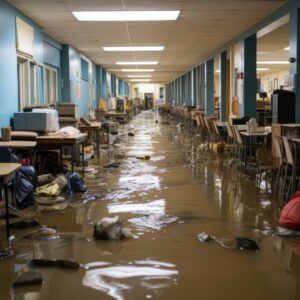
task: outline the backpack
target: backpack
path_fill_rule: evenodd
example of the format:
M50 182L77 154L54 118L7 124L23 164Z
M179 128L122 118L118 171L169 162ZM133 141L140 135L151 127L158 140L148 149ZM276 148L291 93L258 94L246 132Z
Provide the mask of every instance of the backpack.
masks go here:
M291 230L300 230L300 192L296 192L291 198L289 202L285 204L280 214L279 223L280 226Z

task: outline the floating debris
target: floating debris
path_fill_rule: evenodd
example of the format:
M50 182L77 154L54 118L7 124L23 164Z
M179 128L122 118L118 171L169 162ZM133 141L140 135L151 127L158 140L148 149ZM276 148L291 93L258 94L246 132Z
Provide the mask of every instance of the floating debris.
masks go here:
M134 133L130 132L129 131L128 136L132 137L133 135L134 137Z
M40 267L55 267L71 269L79 269L81 266L81 264L76 261L72 260L63 260L57 259L59 260L47 259L32 259L30 262L32 265Z
M27 271L19 275L16 279L13 284L14 287L24 286L31 285L39 285L43 284L43 281L42 276L39 272L32 270L28 271Z
M33 218L26 218L28 219L24 219L15 223L10 224L10 227L14 229L24 229L33 227L42 225L35 219Z
M205 243L211 240L213 240L220 245L225 248L232 250L255 250L253 251L260 250L260 249L256 242L256 241L243 237L238 237L230 239L226 238L217 238L208 234L205 232L201 232L201 233L197 235L197 237L200 241Z
M137 159L144 160L149 160L152 158L148 155L144 155L146 156L138 156L134 157Z
M36 203L37 203L41 205L51 205L59 203L66 201L66 199L65 198L61 196L56 196L58 197L36 197L35 199Z
M122 164L119 162L115 162L111 163L107 165L103 166L103 168L117 168Z
M94 231L93 236L95 240L116 240L124 238L131 238L133 237L131 233L128 229L124 228L122 228L122 222L119 217L120 216L116 216L112 217L106 217L100 220L94 227Z

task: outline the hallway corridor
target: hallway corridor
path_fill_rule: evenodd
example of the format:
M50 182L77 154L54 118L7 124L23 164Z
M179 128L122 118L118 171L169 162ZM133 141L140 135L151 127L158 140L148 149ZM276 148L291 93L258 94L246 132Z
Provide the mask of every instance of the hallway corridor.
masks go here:
M89 191L85 194L65 195L67 201L59 203L50 209L40 205L33 209L41 224L56 228L56 232L49 235L36 234L34 239L22 238L25 234L37 229L13 230L16 239L12 242L16 255L0 262L0 300L13 299L35 300L40 299L87 299L128 299L217 300L221 299L244 300L295 300L300 298L300 242L273 236L269 230L277 225L278 208L272 195L257 190L252 181L233 167L226 164L226 156L200 151L193 134L182 132L173 120L151 111L145 111L135 117L131 125L121 126L112 146L101 150L101 162L97 165L96 160L88 165L96 171L87 173L85 180ZM11 288L11 284L20 270L33 267L26 263L32 258L73 259L84 265L76 271L52 268L37 268L42 274L45 283L40 287ZM93 227L102 217L118 215L133 234L135 238L118 241L93 241ZM226 249L213 241L201 243L196 236L203 231L220 238L246 237L257 241L261 251L243 251ZM102 168L113 160L120 162L119 168ZM151 156L150 160L140 159L147 155ZM129 137L127 132L133 132L135 136Z

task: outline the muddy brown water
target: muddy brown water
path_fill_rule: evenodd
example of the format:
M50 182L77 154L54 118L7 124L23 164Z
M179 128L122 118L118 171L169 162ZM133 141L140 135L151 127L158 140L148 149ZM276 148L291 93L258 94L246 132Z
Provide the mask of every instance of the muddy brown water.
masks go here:
M265 233L276 224L278 216L278 206L272 195L258 190L250 179L232 167L223 167L224 155L217 156L204 150L198 151L194 136L187 133L179 133L175 122L162 124L161 117L152 112L144 112L133 119L135 137L128 137L128 128L121 126L117 147L102 150L100 163L91 162L90 166L95 168L95 172L88 173L85 180L90 192L84 197L78 194L68 198L66 204L59 203L53 208L39 206L29 210L34 213L42 224L57 228L57 232L47 237L38 236L34 239L22 238L25 233L29 233L37 229L13 230L16 239L12 242L15 255L0 261L0 299L119 299L245 299L300 299L300 244L298 240L284 239ZM12 288L12 283L19 272L33 268L26 263L32 258L75 259L85 266L77 271L52 268L34 268L42 273L44 284L40 286L32 286L21 288ZM119 215L136 238L120 241L94 241L92 237L93 225L103 217L110 215ZM212 242L204 244L197 240L197 234L203 231L218 237L233 237L242 236L257 240L261 250L256 252L230 251ZM123 158L118 160L122 165L114 170L100 167L114 160L114 155L122 152ZM141 160L134 157L150 155L151 160ZM1 227L1 240L4 241L4 227Z

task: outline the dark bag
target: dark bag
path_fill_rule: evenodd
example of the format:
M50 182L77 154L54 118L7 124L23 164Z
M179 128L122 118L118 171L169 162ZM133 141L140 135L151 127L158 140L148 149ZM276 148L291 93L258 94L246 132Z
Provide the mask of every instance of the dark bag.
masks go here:
M22 167L21 169L16 172L15 181L14 180L15 188L15 195L16 203L18 208L25 208L30 205L34 205L34 191L36 184L36 180L35 171L33 167Z
M85 184L78 173L77 172L73 172L73 173L69 175L68 179L67 192L71 193L74 192L85 192L87 189Z

